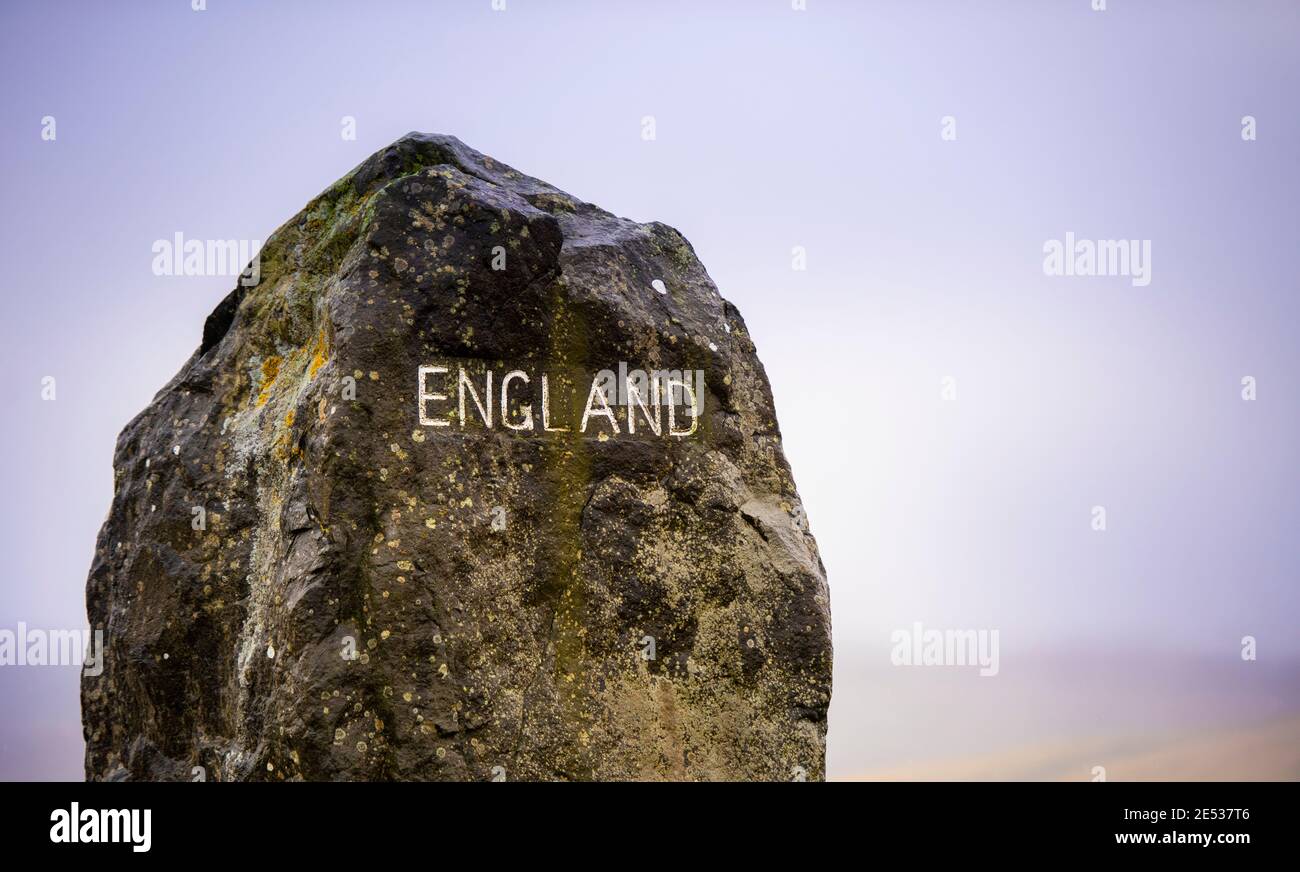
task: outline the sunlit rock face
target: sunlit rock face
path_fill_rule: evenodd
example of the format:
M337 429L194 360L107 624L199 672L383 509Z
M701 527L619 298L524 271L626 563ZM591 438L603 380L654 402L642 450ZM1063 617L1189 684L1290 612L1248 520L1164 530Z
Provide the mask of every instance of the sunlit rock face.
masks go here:
M207 319L200 348L119 438L114 459L115 497L98 541L86 591L91 627L105 630L104 671L82 680L87 777L94 779L507 779L821 779L832 672L828 584L783 451L769 385L738 309L721 297L685 239L669 226L625 221L442 136L411 134L370 157L278 230L262 248L256 284L238 286Z

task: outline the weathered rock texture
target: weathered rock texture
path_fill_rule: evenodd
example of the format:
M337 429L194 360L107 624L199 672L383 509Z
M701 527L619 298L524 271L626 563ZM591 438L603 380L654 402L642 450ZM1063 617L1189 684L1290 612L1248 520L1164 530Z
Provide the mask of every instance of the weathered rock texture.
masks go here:
M475 152L452 137L410 134L366 160L275 233L262 250L260 284L232 292L207 319L200 348L117 441L113 504L98 541L86 592L91 626L106 631L106 671L82 683L88 778L191 779L199 766L207 779L821 779L832 666L828 589L782 448L769 386L739 312L719 294L684 237L668 226L625 221ZM624 360L633 369L702 370L706 387L698 430L686 437L627 432L627 409L618 406L619 435L599 416L576 432L592 378ZM495 401L505 372L522 368L532 380L511 384L510 420L540 416L539 376L549 373L552 425L568 432L517 431L456 410L459 366L467 367L482 398L486 369L493 369ZM420 425L416 368L448 365L451 376L428 386L451 397L427 406L450 426Z

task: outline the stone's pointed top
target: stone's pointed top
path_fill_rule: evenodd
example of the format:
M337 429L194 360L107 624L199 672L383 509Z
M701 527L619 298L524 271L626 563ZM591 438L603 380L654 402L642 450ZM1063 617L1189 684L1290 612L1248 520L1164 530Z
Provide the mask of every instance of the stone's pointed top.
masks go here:
M451 165L466 174L526 196L563 193L552 186L522 173L468 146L455 136L411 131L373 154L359 165L352 174L364 188L378 179L389 180L395 176L438 165Z
M669 226L621 219L445 136L412 132L370 156L277 230L262 248L258 283L237 289L209 316L199 351L120 436L114 458L116 488L86 587L91 626L110 627L102 674L82 676L88 778L189 779L195 766L217 779L785 779L822 777L831 674L830 617L825 574L785 458L768 381L738 310L722 299L687 241ZM682 389L655 400L649 372ZM593 388L618 378L639 380L636 392Z
M433 141L463 145L463 142L457 137L451 134L434 133L411 130L393 142L394 144L407 140Z

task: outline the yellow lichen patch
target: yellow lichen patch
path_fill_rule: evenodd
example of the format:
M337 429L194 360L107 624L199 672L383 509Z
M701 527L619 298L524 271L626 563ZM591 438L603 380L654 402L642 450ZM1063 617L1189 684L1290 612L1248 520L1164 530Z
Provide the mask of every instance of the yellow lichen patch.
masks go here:
M325 364L328 354L328 349L326 341L325 331L322 329L317 335L315 343L312 349L313 355L309 366L308 373L309 377L314 377L321 367Z
M279 435L273 444L272 449L273 454L278 460L287 461L293 453L290 432L284 429Z
M279 373L282 358L278 356L271 356L263 361L261 368L262 381L259 387L259 392L256 403L259 407L265 405L270 396L270 390Z

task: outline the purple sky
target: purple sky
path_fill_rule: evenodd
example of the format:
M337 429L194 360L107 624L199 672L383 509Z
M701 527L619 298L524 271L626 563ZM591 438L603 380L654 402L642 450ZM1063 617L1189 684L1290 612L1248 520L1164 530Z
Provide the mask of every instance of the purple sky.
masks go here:
M5 170L3 359L12 406L1 433L0 626L81 627L93 540L110 502L113 439L197 347L204 318L234 280L153 276L151 244L172 237L260 240L361 159L411 129L455 134L471 146L623 216L672 224L688 237L721 290L744 313L772 382L789 457L830 576L837 662L831 760L889 764L865 748L896 748L898 761L924 752L900 739L918 730L902 715L887 741L854 714L894 703L859 672L888 660L890 630L911 625L1000 629L1003 670L1043 668L1053 652L1186 658L1186 663L1236 664L1242 635L1258 638L1261 667L1300 659L1300 350L1295 251L1300 229L1300 5L1293 2L1132 2L969 2L791 3L551 2L532 0L386 3L211 1L198 13L185 0L122 3L9 1L0 10L0 142ZM0 778L79 776L80 736L75 670L0 667ZM1080 238L1151 240L1152 280L1044 276L1042 246L1070 231ZM44 375L58 378L58 400L40 400ZM1256 377L1258 400L1241 400L1241 377ZM1093 505L1107 507L1108 530L1091 529ZM795 245L807 248L807 271L789 268ZM57 141L41 140L42 117L56 117ZM940 139L942 117L956 117L957 140ZM1242 116L1256 117L1257 140L1242 141ZM340 137L342 116L356 118L356 141ZM657 140L641 139L644 115L656 117ZM957 400L940 398L943 378L955 379ZM1123 684L1134 660L1105 674ZM1283 701L1300 708L1294 681Z

